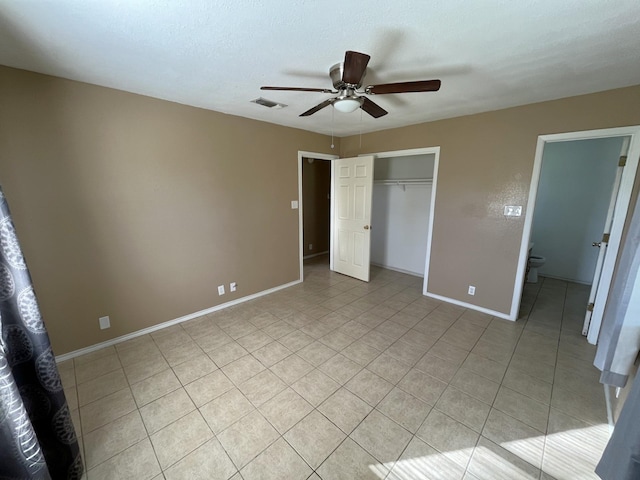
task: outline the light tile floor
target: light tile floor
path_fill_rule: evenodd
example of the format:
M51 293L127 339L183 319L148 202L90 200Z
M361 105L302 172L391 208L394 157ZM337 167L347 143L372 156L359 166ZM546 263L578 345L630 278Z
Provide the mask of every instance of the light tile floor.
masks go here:
M604 397L596 369L590 365L595 351L580 334L588 288L551 279L526 285L520 319L514 323L421 296L422 279L374 267L368 284L329 271L324 258L305 265L305 283L252 301L59 364L81 442L89 479L331 479L386 478L396 480L439 479L596 479L593 471L608 438Z

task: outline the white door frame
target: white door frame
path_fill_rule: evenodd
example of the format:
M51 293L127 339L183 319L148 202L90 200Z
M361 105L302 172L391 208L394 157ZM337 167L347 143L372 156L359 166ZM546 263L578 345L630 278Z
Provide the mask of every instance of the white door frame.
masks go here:
M303 195L302 172L304 158L311 158L321 160L334 160L340 157L336 155L304 151L298 151L298 186L299 232L299 263L300 269L299 280L304 281L304 267L303 262L304 252L303 233L304 229L303 216ZM333 179L334 177L334 167L332 162L331 167L331 187L330 210L330 218L333 219L334 205ZM333 222L330 222L330 252L333 252ZM333 261L330 257L330 267L333 271Z
M531 231L540 176L544 148L547 143L612 137L631 136L630 142L627 163L623 173L617 199L615 214L611 230L611 238L608 246L609 250L603 266L600 290L594 310L599 309L601 315L606 303L606 297L610 288L623 230L630 202L640 155L640 125L624 127L543 135L538 136L534 164L525 214L524 225L511 309L510 319L515 320L518 314L524 282ZM589 343L596 345L601 322L592 320L588 338Z
M437 186L437 179L439 163L440 149L439 145L434 147L428 147L412 149L362 154L358 156L372 155L376 158L386 158L408 156L434 154L435 158L433 176L430 209L425 262L425 271L423 283L423 294L427 296L427 289L429 272L432 238L434 216Z

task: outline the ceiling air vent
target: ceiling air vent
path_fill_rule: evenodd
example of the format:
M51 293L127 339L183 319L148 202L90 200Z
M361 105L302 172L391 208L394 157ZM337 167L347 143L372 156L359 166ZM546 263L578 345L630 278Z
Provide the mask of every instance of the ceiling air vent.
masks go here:
M268 108L281 109L286 107L287 105L275 102L272 101L261 97L258 98L253 100L250 102L255 103L264 106Z

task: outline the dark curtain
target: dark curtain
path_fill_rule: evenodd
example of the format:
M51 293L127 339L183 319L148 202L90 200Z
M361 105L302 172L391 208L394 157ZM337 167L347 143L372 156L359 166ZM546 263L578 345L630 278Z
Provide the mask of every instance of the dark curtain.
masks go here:
M0 346L0 479L80 479L83 469L78 442L47 332L39 310L28 269L19 244L6 200L0 188L0 323L2 330Z

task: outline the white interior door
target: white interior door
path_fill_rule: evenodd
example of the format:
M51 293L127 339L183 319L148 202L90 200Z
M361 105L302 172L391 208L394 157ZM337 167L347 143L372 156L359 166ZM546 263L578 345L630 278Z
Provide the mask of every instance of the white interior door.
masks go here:
M334 160L333 190L335 199L334 207L332 256L333 264L333 269L337 272L368 282L370 273L371 213L374 156L361 156L363 157L347 158Z
M593 240L592 246L599 249L596 265L583 326L582 334L587 337L592 321L599 326L601 321L604 308L595 309L596 300L601 302L606 301L606 297L602 297L603 291L598 299L599 288L603 272L603 267L607 253L616 205L620 187L624 166L624 162L618 166L611 196L602 238ZM626 157L629 147L630 138L624 138L620 156L622 158Z

